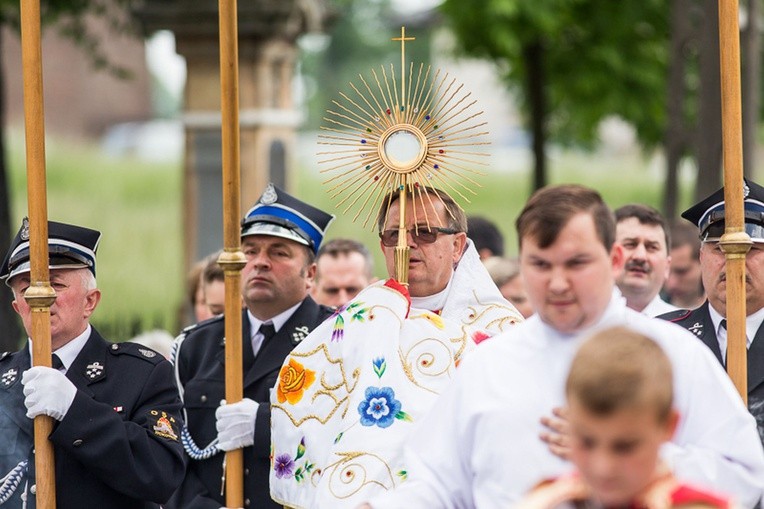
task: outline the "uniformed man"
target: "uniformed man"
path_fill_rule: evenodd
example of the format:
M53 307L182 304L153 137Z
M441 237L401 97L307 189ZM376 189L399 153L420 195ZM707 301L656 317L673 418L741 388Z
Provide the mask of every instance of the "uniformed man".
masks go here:
M733 493L744 507L753 507L764 489L764 453L759 446L754 421L743 406L730 381L708 350L678 326L644 316L626 307L614 286L624 260L622 249L615 241L614 217L597 192L575 184L542 188L530 198L516 222L520 247L521 269L535 313L531 318L483 344L463 359L454 379L427 416L418 421L408 440L405 467L408 479L398 489L371 500L373 509L511 507L541 479L569 473L573 465L554 454L538 436L542 429L539 421L555 407L564 406L564 383L575 352L586 336L607 327L621 325L636 329L655 340L666 351L674 370L675 406L684 419L672 442L661 450L662 456L682 479Z
M181 407L170 363L155 351L133 343L109 344L88 322L98 304L101 296L95 281L95 254L101 234L96 230L50 221L49 226L50 283L58 296L50 309L53 367L31 367L31 341L19 352L3 355L0 361L0 504L5 508L36 507L33 438L33 417L46 414L56 420L49 438L54 447L57 508L62 509L105 508L155 508L167 501L183 479L185 459L179 437L181 426ZM23 296L30 284L29 229L25 220L0 268L0 276L14 292L13 308L21 317L27 333L31 334L32 313Z
M247 308L243 310L243 372L244 399L237 403L221 406L225 388L224 343L224 317L216 317L184 331L178 341L176 355L176 373L187 413L188 427L184 432L184 445L192 459L184 482L167 507L182 509L222 507L225 499L222 488L223 451L244 448L244 494L246 507L260 508L279 507L270 498L268 485L270 444L270 392L275 384L283 361L295 345L332 313L332 309L316 304L307 294L316 269L314 259L332 216L293 197L271 184L242 221L241 233L242 249L248 261L242 272L242 295Z
M711 350L722 365L726 365L727 338L726 319L726 282L725 255L718 243L725 230L724 188L722 188L683 213L682 217L698 226L702 243L700 251L700 261L703 285L706 290L707 299L703 305L692 311L682 310L660 316L687 329L703 341ZM764 328L761 324L764 320L764 187L746 179L744 187L744 226L753 243L746 257L746 331L748 354L748 409L756 418L760 437L764 445Z

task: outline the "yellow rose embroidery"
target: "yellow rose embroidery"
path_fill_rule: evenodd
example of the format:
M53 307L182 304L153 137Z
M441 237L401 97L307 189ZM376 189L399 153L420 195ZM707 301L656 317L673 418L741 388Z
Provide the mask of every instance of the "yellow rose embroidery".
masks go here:
M279 377L279 382L277 388L277 398L279 403L287 402L291 404L296 404L302 399L304 391L310 387L315 380L315 372L309 369L306 369L303 365L291 358L290 357L288 365L282 367Z

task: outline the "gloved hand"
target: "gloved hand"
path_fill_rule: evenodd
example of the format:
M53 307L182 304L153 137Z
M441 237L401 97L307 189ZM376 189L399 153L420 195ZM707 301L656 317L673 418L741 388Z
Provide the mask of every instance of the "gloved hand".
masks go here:
M218 432L218 447L224 451L228 451L253 445L255 428L256 414L259 406L258 402L245 398L238 402L231 404L227 404L223 403L216 411L216 428Z
M27 409L27 418L33 418L39 415L47 415L59 421L63 419L71 406L75 397L77 389L74 385L64 374L57 370L49 367L36 366L25 371L22 376L21 382L24 386L23 391L25 398L24 403Z

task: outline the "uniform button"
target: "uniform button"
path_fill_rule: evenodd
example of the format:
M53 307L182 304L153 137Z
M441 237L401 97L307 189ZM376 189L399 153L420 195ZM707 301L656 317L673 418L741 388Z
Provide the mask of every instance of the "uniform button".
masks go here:
M250 501L249 499L245 499L244 503L245 507L248 507L250 505Z
M30 487L30 493L34 495L35 493L36 495L36 484Z
M83 441L82 439L77 439L73 441L72 445L76 447L78 447L82 445Z
M120 347L116 344L112 344L111 347L112 350L116 350Z
M245 468L244 473L244 475L249 475L249 469L247 468Z
M200 399L202 403L205 403L207 400L208 399L206 395L201 395Z

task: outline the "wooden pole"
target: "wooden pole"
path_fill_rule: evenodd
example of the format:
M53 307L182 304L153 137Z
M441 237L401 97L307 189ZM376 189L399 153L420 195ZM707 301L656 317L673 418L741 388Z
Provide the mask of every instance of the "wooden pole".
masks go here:
M720 242L726 256L726 312L728 336L727 358L727 370L743 400L747 403L747 373L745 275L745 259L752 242L744 229L742 131L739 25L738 0L723 0L719 2L720 61L722 105L723 164L724 170L725 231Z
M233 403L241 401L243 392L242 353L241 271L247 261L240 249L239 217L240 213L240 150L239 125L237 0L219 0L219 23L221 90L223 196L223 224L224 250L218 260L225 273L225 386L226 402ZM233 508L243 507L243 449L226 452L225 465L225 488L226 506Z
M45 152L41 49L40 0L20 0L23 80L28 191L28 207L30 243L30 285L24 296L31 309L32 318L33 362L35 366L51 367L50 307L55 300L55 293L49 283L49 271ZM52 444L48 438L53 428L53 421L51 417L41 415L34 418L36 506L41 509L52 509L56 508L54 452Z

